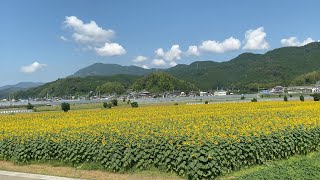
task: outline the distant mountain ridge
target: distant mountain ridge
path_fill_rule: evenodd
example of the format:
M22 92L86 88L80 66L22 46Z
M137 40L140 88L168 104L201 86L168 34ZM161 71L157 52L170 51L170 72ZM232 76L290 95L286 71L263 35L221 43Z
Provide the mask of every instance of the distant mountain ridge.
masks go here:
M45 83L37 82L22 82L12 85L7 85L0 87L0 91L1 90L12 88L19 88L23 89L35 87L39 86L44 84Z
M42 85L45 83L37 82L22 82L12 85L8 85L0 87L0 97L5 98L3 97L7 97L11 95L16 92L23 90L27 90L28 89L37 87Z
M264 54L243 53L229 61L222 62L206 61L200 61L194 62L189 65L182 64L166 69L145 69L135 66L124 66L113 64L107 64L97 63L76 72L73 76L81 77L92 76L108 76L117 74L138 75L145 75L157 71L163 71L177 78L188 81L204 89L210 89L234 87L248 88L261 86L271 86L279 84L284 85L288 85L297 76L310 72L320 70L320 42L314 42L304 46L298 47L283 47L269 51Z
M285 47L272 50L263 54L244 53L228 61L223 62L205 61L200 61L194 62L189 65L182 64L166 69L146 69L135 66L124 66L113 64L107 64L97 63L80 70L73 75L69 77L51 82L38 87L16 92L20 97L45 97L48 92L51 96L85 94L94 90L99 86L107 82L120 82L127 88L131 89L133 84L143 78L147 75L156 71L167 73L180 80L183 80L192 84L199 90L211 90L220 89L239 90L241 92L256 92L260 89L270 88L278 85L287 86L297 81L297 77L300 82L310 82L302 78L309 78L311 72L320 71L320 42L316 42L300 47ZM142 82L141 87L145 86Z
M70 76L73 77L78 77L97 76L109 76L121 74L132 75L145 75L156 71L156 69L146 69L136 66L123 66L116 64L111 64L95 63L78 71L72 75Z

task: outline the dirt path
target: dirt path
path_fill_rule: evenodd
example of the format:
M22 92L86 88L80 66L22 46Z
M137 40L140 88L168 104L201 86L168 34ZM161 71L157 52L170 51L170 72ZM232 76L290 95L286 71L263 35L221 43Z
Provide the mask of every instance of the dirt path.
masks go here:
M148 179L157 180L182 180L175 175L167 174L163 174L159 172L150 171L146 171L135 173L120 174L116 173L107 172L99 171L77 170L76 168L68 167L55 167L48 165L26 165L20 166L8 161L0 161L0 170L20 172L24 172L28 173L39 174L57 176L75 178L95 180L150 180Z

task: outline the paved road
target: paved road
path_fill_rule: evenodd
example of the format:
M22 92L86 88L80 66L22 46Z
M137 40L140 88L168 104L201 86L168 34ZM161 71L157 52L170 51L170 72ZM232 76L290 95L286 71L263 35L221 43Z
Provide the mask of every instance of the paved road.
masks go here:
M32 174L16 172L4 171L0 171L0 180L80 180L78 179L68 178L53 176L49 176L36 174Z
M40 180L38 179L30 178L20 177L12 176L0 175L0 180Z

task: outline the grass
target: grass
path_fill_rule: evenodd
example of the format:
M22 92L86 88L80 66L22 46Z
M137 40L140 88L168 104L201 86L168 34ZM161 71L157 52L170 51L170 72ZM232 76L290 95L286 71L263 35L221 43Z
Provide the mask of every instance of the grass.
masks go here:
M320 151L316 151L308 154L309 155L297 155L285 160L273 161L268 162L264 165L255 166L244 169L219 178L219 179L223 180L230 179L237 179L241 180L248 179L288 179L320 179Z

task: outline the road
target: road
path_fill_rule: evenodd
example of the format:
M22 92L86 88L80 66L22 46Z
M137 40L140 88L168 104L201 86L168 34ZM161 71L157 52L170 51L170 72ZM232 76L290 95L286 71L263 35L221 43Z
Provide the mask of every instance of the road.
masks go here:
M32 174L16 172L4 171L0 171L0 180L80 180L78 179L68 178L53 176L40 175L36 174Z

